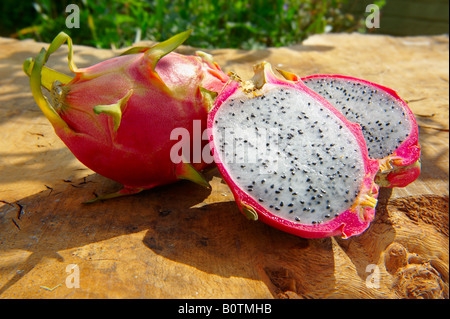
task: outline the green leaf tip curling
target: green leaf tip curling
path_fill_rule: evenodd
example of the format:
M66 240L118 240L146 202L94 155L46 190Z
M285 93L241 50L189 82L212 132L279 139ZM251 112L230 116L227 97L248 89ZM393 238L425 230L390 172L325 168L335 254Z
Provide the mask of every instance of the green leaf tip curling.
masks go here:
M73 45L72 40L65 32L60 32L54 39L46 51L43 47L35 59L29 58L24 61L23 66L23 70L30 78L30 85L33 96L40 109L51 123L54 128L61 128L70 132L70 129L66 122L62 119L42 93L41 87L43 87L50 91L54 82L58 81L64 84L69 82L73 78L46 67L44 67L51 54L55 52L61 45L67 42L69 51L68 56L68 64L72 72L76 73L80 71L76 66L73 60Z
M210 112L213 107L216 96L217 98L218 93L213 91L208 90L202 87L199 87L200 92L205 102L206 111L209 112Z
M145 189L139 188L124 188L120 190L119 191L102 195L96 197L90 200L83 202L83 204L91 204L95 203L99 201L103 201L107 200L136 194L141 192Z
M256 221L258 220L258 215L254 209L254 208L246 204L242 203L241 202L242 210L243 213L249 220Z
M176 35L168 39L153 46L146 51L145 50L145 54L152 59L152 65L153 71L160 59L166 55L174 50L184 42L185 42L192 32L192 30L187 30Z
M67 75L54 70L43 65L41 75L41 85L50 92L54 82L58 81L63 84L69 83L73 78ZM34 66L34 58L29 58L24 61L23 66L23 70L26 75L31 76L31 72Z
M30 85L33 96L37 104L46 117L50 122L54 128L61 128L66 130L70 130L66 122L62 119L49 102L42 92L41 86L42 84L41 80L42 68L44 64L47 55L47 51L42 48L40 52L36 58L32 69L30 75Z
M209 183L203 175L203 174L196 170L191 164L184 160L183 160L177 165L176 170L176 177L179 179L183 179L191 181L203 187L210 189L211 187Z
M188 30L177 34L166 40L149 47L138 46L130 48L119 55L121 56L135 54L144 53L148 59L149 63L149 68L155 72L150 72L152 75L167 92L169 94L171 94L170 90L155 71L156 66L160 59L174 50L184 42L189 37L193 30Z
M130 90L127 94L116 103L108 105L98 105L94 107L94 113L99 114L103 113L112 117L113 121L114 129L115 133L118 129L120 125L122 117L123 112L125 108L126 104L133 93L133 90Z

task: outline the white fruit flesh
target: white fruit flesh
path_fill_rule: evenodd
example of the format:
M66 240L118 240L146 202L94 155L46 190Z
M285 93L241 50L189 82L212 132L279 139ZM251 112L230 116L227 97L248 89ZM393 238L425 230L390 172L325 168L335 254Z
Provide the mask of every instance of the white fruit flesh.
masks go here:
M360 124L366 141L369 153L369 157L375 159L382 159L392 154L400 145L403 141L407 139L411 130L411 123L402 105L402 102L378 87L348 78L319 76L303 79L304 84L314 91L322 96L326 99L342 113L346 118L353 122Z
M360 145L353 133L337 116L314 97L305 92L287 87L274 86L265 84L264 94L251 98L239 91L233 95L222 105L214 117L213 136L220 160L236 186L243 190L269 212L284 219L301 224L318 224L327 222L352 206L360 190L364 175L364 163Z

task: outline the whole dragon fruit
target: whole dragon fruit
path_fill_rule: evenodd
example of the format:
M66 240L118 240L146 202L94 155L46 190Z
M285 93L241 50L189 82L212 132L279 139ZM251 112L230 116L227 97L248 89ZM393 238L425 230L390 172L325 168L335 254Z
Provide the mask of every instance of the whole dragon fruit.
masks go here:
M401 99L395 91L386 87L360 79L339 75L313 75L301 79L306 86L323 96L348 119L353 122L360 124L368 147L369 157L378 160L380 164L380 169L375 181L382 187L404 187L416 180L421 171L420 156L420 146L418 142L418 127L414 115L405 101ZM281 70L282 74L291 80L300 80L294 75Z
M79 160L93 171L120 183L124 186L119 192L105 195L98 199L105 199L130 194L182 179L188 179L205 186L210 186L199 171L212 164L183 150L191 148L208 147L208 139L201 140L201 127L206 128L207 115L214 98L228 79L207 53L199 53L195 56L187 56L171 52L188 38L190 31L186 31L151 47L135 47L116 57L86 68L76 68L72 58L73 53L72 40L64 33L60 33L49 46L48 50L42 49L37 58L25 60L24 70L30 77L31 90L38 105L54 127L56 133ZM69 48L68 60L71 71L76 75L72 78L44 66L50 55L66 41ZM52 106L42 92L41 85L51 92ZM200 140L193 141L200 133ZM176 142L181 135L184 140ZM175 136L173 132L178 130L179 134Z
M277 78L268 62L255 66L255 75L251 81L244 82L234 75L216 99L214 107L208 116L208 134L213 155L220 172L233 193L239 209L250 219L259 220L279 229L302 237L313 238L340 235L345 238L362 233L374 218L379 186L373 181L380 165L377 161L369 158L366 144L360 126L349 121L325 99L305 86L302 82Z

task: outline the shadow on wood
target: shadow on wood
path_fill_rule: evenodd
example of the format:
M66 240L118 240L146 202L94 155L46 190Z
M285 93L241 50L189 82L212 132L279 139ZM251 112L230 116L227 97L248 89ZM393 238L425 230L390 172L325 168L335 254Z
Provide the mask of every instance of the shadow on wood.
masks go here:
M0 295L26 275L44 258L54 259L60 262L64 260L57 252L83 246L111 238L134 233L147 229L152 228L159 218L172 210L186 210L190 207L200 202L209 195L210 191L199 186L185 181L181 181L172 185L158 187L135 195L93 204L82 204L102 192L108 193L116 191L122 187L118 184L98 175L94 174L80 180L70 181L13 203L3 202L0 208L0 251L4 252L22 250L31 252L20 268L0 289ZM9 268L18 266L10 263L3 257L3 261L0 265L0 274L5 274Z

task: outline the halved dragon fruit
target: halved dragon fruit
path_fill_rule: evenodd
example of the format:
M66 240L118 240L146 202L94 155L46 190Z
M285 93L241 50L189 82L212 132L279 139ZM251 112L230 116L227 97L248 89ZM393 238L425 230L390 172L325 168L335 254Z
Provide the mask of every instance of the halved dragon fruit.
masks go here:
M374 216L379 186L373 182L379 167L378 161L370 159L360 126L349 121L321 96L309 89L300 81L291 81L276 77L269 63L263 63L255 66L255 75L251 81L245 82L234 76L216 99L214 106L208 117L208 134L215 161L221 174L233 193L239 208L249 219L260 220L279 229L302 237L313 238L340 235L345 238L362 233L370 224Z
M122 184L124 188L118 192L99 197L105 199L130 194L181 179L188 179L205 186L210 186L199 171L210 165L200 156L195 158L190 154L173 154L177 143L200 144L208 148L208 139L201 140L201 133L206 127L207 114L212 105L213 98L226 82L228 78L206 53L200 53L195 56L187 56L171 52L188 38L190 31L186 31L152 47L138 47L130 49L120 56L102 62L87 68L78 69L73 62L72 40L63 32L56 37L47 50L43 49L35 60L29 59L24 62L24 70L30 77L31 90L38 105L54 127L56 133L80 161L94 171ZM73 79L44 66L50 55L67 41L69 49L68 61L71 71L75 73ZM177 141L178 136L172 136L175 129L184 130L187 140ZM42 94L41 85L51 92L53 107ZM200 134L200 141L193 140Z
M348 119L353 122L360 124L368 147L369 157L378 160L380 164L380 170L375 180L382 187L404 187L416 180L420 173L421 168L420 161L420 146L418 142L418 127L414 115L405 101L401 99L395 91L386 87L360 79L339 75L313 75L301 79L305 85L324 97ZM291 80L299 80L295 75L282 71L280 72Z

